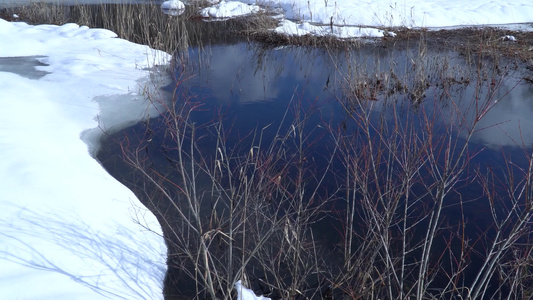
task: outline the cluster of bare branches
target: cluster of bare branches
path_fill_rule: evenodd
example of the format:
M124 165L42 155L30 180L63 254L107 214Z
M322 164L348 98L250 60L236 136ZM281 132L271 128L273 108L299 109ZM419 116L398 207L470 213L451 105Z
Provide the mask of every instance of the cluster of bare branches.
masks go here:
M143 177L141 190L146 194L140 197L149 201L162 223L169 250L169 269L175 268L195 286L193 293L199 299L230 299L235 281L244 280L249 284L253 280L264 292L280 298L290 298L307 295L313 298L321 292L316 282L327 267L310 227L320 219L332 197L321 193L335 152L330 154L326 168L317 173L308 159L308 152L321 136L307 130L309 118L297 101L286 110L286 119L277 126L266 126L233 141L232 130L222 118L202 124L193 123L193 114L202 109L202 103L184 93L180 86L187 80L178 79L171 102L160 94L150 96L165 110L163 114L166 140L158 147L163 148L165 158L172 170L167 174L156 167L149 150L152 140L148 138L138 146L132 147L125 141L122 148L124 159ZM315 278L311 284L308 278Z
M500 99L496 99L497 92L506 76L478 70L473 99L454 100L445 84L439 95L425 98L425 102L403 100L401 108L396 103L388 106L381 101L370 101L353 94L344 107L355 131L335 137L345 166L346 201L344 210L339 214L344 220L342 231L344 239L344 268L334 282L352 298L377 299L426 299L523 299L531 297L531 251L530 236L533 204L531 200L532 153L522 144L526 164L516 164L508 157L504 157L505 167L496 175L491 166L486 172L470 163L483 149L472 147L471 139L480 128L480 122ZM484 224L467 221L477 210L487 214L479 218Z
M281 124L265 126L241 137L234 132L229 121L220 116L203 125L193 122L195 112L201 110L202 103L189 95L183 85L186 79L178 78L171 101L160 95L150 95L167 109L163 114L165 129L164 156L172 168L169 174L155 168L148 150L149 140L135 148L123 147L124 157L144 178L143 189L160 216L169 248L169 268L179 269L182 275L196 285L193 293L197 299L231 299L234 282L244 280L261 293L276 299L495 299L524 299L531 296L532 268L531 240L533 156L523 147L527 165L517 164L505 156L506 164L498 171L473 166L472 161L483 149L472 146L471 139L480 128L480 122L498 101L496 91L505 78L492 74L490 80L483 80L480 73L473 99L455 100L447 91L448 85L442 85L441 94L414 101L408 96L402 106L360 98L356 95L342 102L347 118L342 126L311 123L312 113L295 94ZM328 153L317 167L313 146L320 141L329 143ZM335 245L318 234L317 224L327 224ZM485 212L479 224L469 220L476 209Z

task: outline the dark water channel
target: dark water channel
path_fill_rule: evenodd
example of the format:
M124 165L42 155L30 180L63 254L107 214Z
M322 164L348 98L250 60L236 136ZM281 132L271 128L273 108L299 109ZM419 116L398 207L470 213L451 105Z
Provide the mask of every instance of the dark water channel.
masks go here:
M216 130L221 122L225 136L226 148L239 157L244 157L257 142L257 135L262 132L262 144L270 145L283 134L296 136L294 119L304 120L301 127L306 136L304 161L308 171L314 175L305 189L309 192L319 186L318 191L332 199L318 220L310 225L315 238L332 257L322 257L333 264L343 264L337 252L343 243L342 224L336 217L346 210L347 198L359 196L358 192L350 191L351 184L341 182L351 168L342 157L331 153L344 153L354 157L368 155L362 119L352 117L363 109L373 127L368 131L371 139L384 133L375 128L389 128L390 139L402 139L393 133L403 127L397 124L410 124L416 130L424 131L424 123L417 118L424 114L429 118L434 118L435 136L420 135L420 144L426 139L451 136L458 146L452 151L458 151L464 144L468 129L455 124L470 123L482 115L476 131L469 141L470 164L447 199L440 222L449 231L434 242L435 256L441 255L440 249L446 248L445 236L464 230L469 241L480 241L483 247L472 246L476 252L487 247L490 236L479 237L483 234L494 234L490 206L486 204L486 196L476 178L476 169L506 178L504 156L518 167L514 174L520 177L520 170L526 170L528 161L523 149L530 151L533 144L533 86L520 80L531 72L509 62L484 61L452 52L433 52L429 50L421 54L419 45L405 48L388 48L372 45L349 51L293 47L265 48L258 44L242 42L206 45L177 54L178 60L171 75L179 79L163 89L169 103L181 103L187 97L199 107L191 112L189 121L196 124L197 148L207 161L217 155ZM168 119L160 116L133 126L104 139L98 158L112 175L132 189L159 218L166 234L182 223L163 222L164 212L172 211L171 206L153 191L147 190L141 174L123 161L123 149L142 150L145 164L171 180L179 181L176 162L168 157L176 157L177 150L170 145ZM165 292L168 299L196 297L194 283L181 268L192 267L178 258L170 256ZM423 193L424 187L415 185L411 193L423 199L412 206L430 209L432 199ZM460 279L469 285L479 269L471 266ZM340 136L360 145L336 151ZM474 105L475 99L482 99L487 108L483 113ZM480 265L483 256L472 255L472 265ZM443 166L446 154L436 154L437 164ZM420 238L425 231L412 231L411 239ZM420 218L419 227L429 226L427 218ZM198 174L199 186L210 177ZM253 288L266 294L264 286L258 284ZM437 281L446 279L436 275L435 289L440 288ZM285 151L299 151L292 143ZM308 286L324 284L316 278ZM272 298L281 297L280 293L270 290ZM512 203L503 203L501 214ZM377 167L386 174L387 164ZM186 139L183 147L190 147L190 140ZM290 169L286 176L296 176ZM206 203L206 219L210 211ZM318 294L311 294L310 298L319 298ZM394 228L391 233L403 234ZM465 219L472 226L464 226ZM168 246L172 254L172 240ZM456 111L465 112L460 117ZM423 178L432 177L428 172ZM413 213L412 218L421 217ZM354 104L353 99L361 100Z

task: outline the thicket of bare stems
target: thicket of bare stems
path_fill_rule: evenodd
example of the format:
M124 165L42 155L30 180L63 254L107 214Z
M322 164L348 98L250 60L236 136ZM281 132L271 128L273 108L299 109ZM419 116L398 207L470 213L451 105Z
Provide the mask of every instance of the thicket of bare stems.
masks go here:
M312 132L307 132L308 117L297 103L287 109L286 118L278 127L270 126L260 128L246 136L237 144L227 142L232 133L222 120L217 119L206 124L197 124L191 120L191 115L201 108L201 102L185 94L174 94L170 102L161 95L151 95L152 99L165 107L165 135L169 138L164 145L167 160L174 166L173 174L162 174L153 167L146 143L133 150L125 144L123 150L125 159L144 177L144 190L148 199L158 207L169 248L169 268L177 268L195 284L197 299L229 299L237 280L253 280L267 292L272 292L278 297L286 299L306 295L313 297L321 295L316 281L321 277L324 283L328 276L320 276L328 267L328 261L323 259L310 226L320 218L332 196L321 194L324 178L330 174L327 169L317 175L307 157L308 148L318 140L311 140ZM266 141L264 137L266 131L275 132L275 139ZM183 77L177 80L175 92L179 90ZM335 153L328 158L331 164Z
M261 293L274 298L293 299L525 299L532 296L532 246L530 236L533 207L533 159L531 151L523 144L524 158L528 163L519 165L504 156L506 164L497 170L477 168L471 162L483 149L472 147L470 141L480 122L497 102L496 93L506 76L480 69L472 80L476 90L472 99L455 100L448 91L450 84L442 84L438 93L414 99L407 86L399 95L406 96L400 107L394 101L371 100L374 86L358 84L354 74L345 74L348 98L341 100L348 118L344 125L314 124L309 119L313 112L303 109L305 100L294 96L281 124L266 126L235 140L233 128L220 117L206 124L196 124L191 117L203 104L180 87L187 78L179 78L171 102L160 95L151 95L153 99L166 105L165 133L171 142L164 145L167 160L174 166L173 174L162 174L153 168L144 145L134 150L124 147L125 158L144 176L146 191L157 190L148 197L155 202L169 204L166 210L160 210L169 246L169 267L180 269L195 285L196 299L230 299L234 283L241 279ZM317 235L316 224L328 220L331 232L340 241L335 247L325 246L324 238ZM317 142L329 144L329 153L318 167L311 149ZM485 211L490 220L479 224L468 219L473 210ZM413 67L411 82L415 89L419 66Z
M529 235L532 209L531 192L531 152L524 149L524 154L530 164L524 168L514 164L509 159L503 173L496 177L493 171L476 170L469 162L483 150L470 147L470 141L480 122L498 100L495 95L506 76L479 71L474 81L476 92L472 99L455 100L444 83L439 94L427 96L421 105L417 97L402 106L403 111L396 105L392 105L377 117L374 111L384 103L359 98L360 92L352 92L353 97L345 108L358 134L336 137L345 166L346 207L342 215L345 219L343 230L345 241L345 265L337 280L339 284L352 298L393 299L415 298L450 299L522 299L532 295L524 289L531 280ZM465 207L491 212L492 222L488 227L467 221ZM476 194L466 190L477 186L483 191ZM413 74L417 70L413 61Z

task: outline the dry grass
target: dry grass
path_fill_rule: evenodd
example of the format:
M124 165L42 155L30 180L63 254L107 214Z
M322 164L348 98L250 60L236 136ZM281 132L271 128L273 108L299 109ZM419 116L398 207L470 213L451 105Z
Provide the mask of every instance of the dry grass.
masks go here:
M466 55L479 54L512 58L517 58L525 62L533 60L533 32L528 32L514 31L493 27L472 27L450 30L440 30L436 31L426 30L417 30L402 28L390 30L398 34L395 39L384 39L384 45L389 46L407 43L415 43L423 39L427 42L428 47L445 51L449 50L458 51ZM504 37L511 36L516 37L516 41L512 41Z
M268 13L264 13L222 21L206 22L198 15L199 8L206 3L198 2L187 5L185 13L177 18L162 14L158 4L111 4L66 6L37 2L22 6L0 9L0 17L12 21L23 21L35 24L47 23L59 25L70 22L89 26L109 29L117 33L120 37L170 52L185 45L197 45L209 40L216 42L238 39L239 35L272 46L291 45L351 49L370 43L378 43L381 47L399 46L417 43L423 38L428 47L462 52L467 55L476 54L490 54L497 56L517 58L533 67L533 33L513 31L492 27L481 27L434 31L422 29L392 28L383 28L384 31L397 33L396 37L388 36L380 39L372 38L339 39L332 36L289 36L278 34L272 31L279 22ZM504 36L514 36L516 41L505 40ZM20 18L12 18L15 12Z

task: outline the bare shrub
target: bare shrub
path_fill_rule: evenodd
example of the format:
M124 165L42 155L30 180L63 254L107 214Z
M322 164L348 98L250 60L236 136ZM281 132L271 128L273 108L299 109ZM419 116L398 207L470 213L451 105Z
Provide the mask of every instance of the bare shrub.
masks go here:
M384 72L380 80L384 88L368 89L374 93L354 93L363 73L345 73L346 97L340 100L347 118L341 125L310 123L311 111L304 109L305 99L294 96L281 124L266 126L241 136L236 133L231 121L218 114L207 124L194 123L194 113L203 110L203 103L181 87L188 75L185 61L176 61L183 71L183 78L178 78L171 101L160 95L151 95L153 101L161 102L166 108L164 119L165 141L159 145L172 169L169 173L162 173L155 167L149 149L150 139L135 149L124 147L124 157L144 178L142 189L161 217L169 247L169 268L179 269L194 285L196 298L230 298L234 281L245 280L261 293L276 299L355 299L404 299L408 298L478 299L507 298L520 299L531 295L531 188L532 165L530 152L524 149L525 164L516 164L508 156L501 172L477 167L471 163L484 150L471 143L484 117L501 99L496 98L507 73L488 69L486 63L471 64L474 73L451 70L445 60L437 62L416 53L404 67L406 78L400 78L400 72ZM327 248L315 225L328 218L332 237L337 236L341 243ZM320 168L313 160L312 146L319 142L330 144L329 153ZM452 96L455 85L465 85L474 90L470 99L457 99ZM473 209L488 212L474 222L470 220ZM417 82L421 82L419 97L410 95ZM426 50L422 46L417 53L424 54ZM402 86L391 93L394 86Z
M344 267L334 281L340 290L354 298L377 299L431 298L440 299L492 299L506 297L517 299L527 297L525 280L531 280L531 275L522 269L531 246L529 240L532 213L530 200L531 152L524 150L524 155L528 162L526 166L516 165L507 157L504 172L472 172L471 161L483 150L471 145L471 139L480 128L480 122L500 99L495 98L499 87L504 80L506 72L489 71L480 59L476 75L464 83L475 83L472 99L454 99L450 86L440 76L439 89L433 88L433 95L425 95L430 85L424 84L419 97L411 97L408 88L401 92L393 100L382 90L366 84L362 90L359 78L346 77L347 89L352 96L343 102L352 127L348 133L343 130L336 138L345 167L346 203L339 215L344 221L341 229L344 240ZM485 224L468 223L468 210L485 209L493 217ZM424 81L429 70L424 70L424 55L420 55L412 64L423 64L409 72ZM519 272L523 277L509 274Z
M166 108L164 119L166 140L157 147L164 148L165 159L172 168L167 174L156 168L150 153L148 140L133 149L124 142L123 155L127 162L143 177L141 190L152 208L160 217L169 249L169 268L179 268L187 283L196 285L194 294L199 300L204 297L229 299L235 282L253 280L276 297L285 298L319 295L321 285L316 282L327 277L327 262L321 256L324 251L313 235L312 225L320 219L332 197L322 193L324 182L335 153L331 153L324 168L318 172L308 157L309 148L321 137L308 130L309 113L303 110L295 98L286 113L286 119L277 126L266 126L234 140L233 132L220 115L205 124L196 124L191 116L202 108L202 103L179 87L185 79L179 79L170 102L161 95L151 95L152 99ZM275 137L267 139L264 134Z

